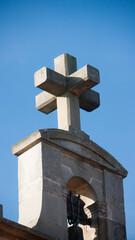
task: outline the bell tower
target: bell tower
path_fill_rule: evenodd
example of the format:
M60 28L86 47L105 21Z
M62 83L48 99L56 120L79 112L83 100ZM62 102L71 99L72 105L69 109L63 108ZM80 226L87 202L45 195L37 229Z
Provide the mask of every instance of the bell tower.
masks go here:
M77 234L78 228L81 239L88 240L126 240L125 218L123 190L123 178L127 177L127 172L119 162L111 155L91 140L87 134L81 130L80 115L80 108L89 112L94 110L99 107L100 103L99 94L91 89L100 82L98 69L88 65L78 70L76 58L68 54L64 54L54 59L54 71L48 68L44 67L36 72L34 76L35 82L35 86L43 90L43 92L36 96L36 108L43 113L48 114L57 108L58 122L58 129L43 129L35 132L12 147L12 151L14 155L18 156L18 171L19 193L19 223L44 233L47 235L60 240L70 240L72 235L73 239L77 239L74 234Z

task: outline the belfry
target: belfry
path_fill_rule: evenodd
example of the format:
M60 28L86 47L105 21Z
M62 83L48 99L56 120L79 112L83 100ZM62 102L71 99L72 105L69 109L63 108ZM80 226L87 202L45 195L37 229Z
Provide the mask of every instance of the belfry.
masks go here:
M77 240L81 239L88 240L126 240L125 215L124 208L123 185L123 178L127 177L127 172L119 162L111 155L91 140L87 134L81 130L80 115L80 108L89 112L94 110L100 106L100 98L98 93L91 88L100 83L99 70L89 65L77 70L77 65L76 58L68 54L63 54L54 59L54 71L46 67L44 67L37 71L34 76L35 86L43 90L40 94L36 96L36 108L43 113L48 114L57 108L58 124L58 129L43 129L35 132L12 147L12 151L14 155L18 156L19 206L19 223L45 235L49 239L68 240L72 239Z

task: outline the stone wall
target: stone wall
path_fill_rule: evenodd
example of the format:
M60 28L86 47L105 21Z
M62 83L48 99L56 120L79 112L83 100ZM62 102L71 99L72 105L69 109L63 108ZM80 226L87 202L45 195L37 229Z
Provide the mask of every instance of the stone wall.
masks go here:
M67 227L67 205L66 201L68 193L71 189L75 194L81 194L81 196L86 202L86 211L89 211L89 216L92 216L92 224L91 228L88 226L83 227L84 233L84 240L90 239L91 240L106 239L113 240L119 239L124 240L126 239L124 206L123 189L123 178L127 176L127 171L123 168L119 162L108 153L92 141L78 137L66 131L58 130L40 130L31 135L19 143L12 147L13 153L18 156L19 166L19 223L44 233L52 237L55 237L61 240L65 240L68 239Z

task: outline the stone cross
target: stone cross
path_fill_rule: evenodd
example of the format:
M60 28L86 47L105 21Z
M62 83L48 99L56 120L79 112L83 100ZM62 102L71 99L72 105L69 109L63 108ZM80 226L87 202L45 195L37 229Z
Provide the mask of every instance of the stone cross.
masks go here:
M84 67L77 71L77 63L76 58L68 54L63 54L54 59L55 72L47 67L44 67L37 71L34 76L35 82L35 86L45 91L36 96L36 108L40 111L44 113L48 114L53 111L57 108L58 118L58 128L61 129L70 131L75 132L80 132L80 108L89 112L97 108L100 104L99 97L98 93L90 89L99 83L99 70L89 65L84 66Z

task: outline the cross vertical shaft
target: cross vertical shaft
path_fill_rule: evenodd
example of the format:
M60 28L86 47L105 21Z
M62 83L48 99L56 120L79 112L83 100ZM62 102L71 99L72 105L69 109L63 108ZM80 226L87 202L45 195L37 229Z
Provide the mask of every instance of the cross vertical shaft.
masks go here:
M72 128L80 130L80 115L79 100L78 96L75 95L68 91L66 92L60 96L57 97L57 106L58 124L58 128L61 129L68 130L69 132L70 128ZM67 76L71 74L76 71L77 71L77 67L76 58L68 54L64 54L59 56L54 60L55 67L55 71L58 72L63 75Z

